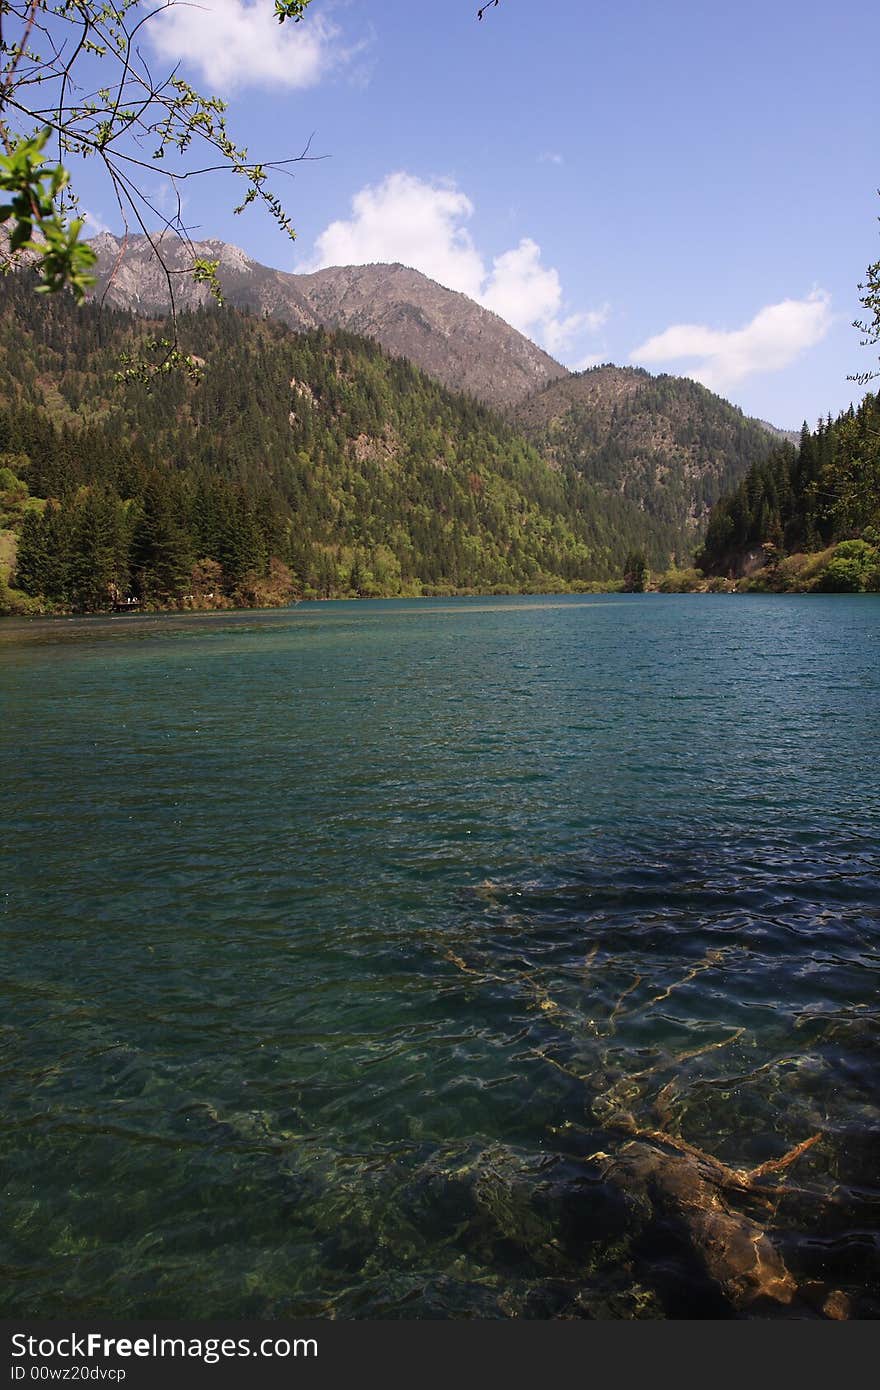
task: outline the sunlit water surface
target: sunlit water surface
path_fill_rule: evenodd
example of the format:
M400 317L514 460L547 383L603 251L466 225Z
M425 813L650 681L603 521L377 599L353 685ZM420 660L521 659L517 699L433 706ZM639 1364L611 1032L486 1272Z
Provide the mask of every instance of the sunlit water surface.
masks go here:
M2 1311L8 1315L447 1317L817 1316L830 1292L856 1317L880 1314L880 1122L878 1088L880 598L730 596L343 602L262 613L0 624L5 859L2 887ZM788 1304L736 1300L708 1259L687 1207L626 1166L632 1146L681 1166L696 1149L734 1170L753 1169L817 1134L816 1142L773 1180L773 1199L719 1189L727 1210L767 1232L798 1289Z

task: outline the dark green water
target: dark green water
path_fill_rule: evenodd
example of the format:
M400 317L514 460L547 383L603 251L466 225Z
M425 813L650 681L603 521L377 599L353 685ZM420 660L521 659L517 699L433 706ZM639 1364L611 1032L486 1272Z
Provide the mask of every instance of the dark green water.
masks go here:
M457 1317L814 1315L830 1290L845 1294L856 1317L880 1314L880 1114L878 1100L880 598L722 596L473 600L306 605L281 613L2 624L4 823L0 1270L4 1314ZM818 1133L820 1139L773 1183L773 1199L719 1189L731 1213L766 1231L798 1288L784 1308L730 1297L688 1215L687 1192L700 1190L682 1141L738 1169L752 1169ZM634 1143L670 1162L685 1184L685 1203L626 1166Z

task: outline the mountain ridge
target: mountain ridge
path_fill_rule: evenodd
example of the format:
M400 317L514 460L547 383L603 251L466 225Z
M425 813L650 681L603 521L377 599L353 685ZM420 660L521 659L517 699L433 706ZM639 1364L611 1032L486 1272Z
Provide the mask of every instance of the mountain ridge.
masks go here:
M162 243L162 256L168 270L167 276L148 238L134 235L125 241L106 231L90 242L98 253L96 299L142 313L165 314L171 305L171 284L178 309L204 306L212 296L208 285L196 282L186 273L195 257L219 261L217 276L225 297L232 307L273 315L298 332L338 328L377 340L386 351L406 358L449 389L471 396L497 409L506 409L527 394L569 374L567 369L501 318L458 291L449 290L418 271L398 263L335 267L299 274L266 267L232 244L209 238L187 247L172 238Z
M195 257L214 262L227 305L281 321L297 333L341 330L375 341L386 351L411 363L443 386L500 411L554 467L580 475L613 502L627 500L655 522L653 559L688 558L713 505L757 462L770 453L780 434L691 380L610 364L581 373L571 373L495 314L402 263L333 267L296 275L261 265L237 246L210 238L189 246L166 237L160 260L150 239L136 236L124 241L107 232L94 240L100 280L96 295L112 305L155 315L167 312L172 291L179 310L198 308L211 301L210 286L187 273Z
M195 257L219 261L218 278L227 301L234 307L271 314L297 331L338 328L374 339L391 354L404 357L446 387L501 410L515 412L526 399L557 383L587 375L569 370L513 326L460 291L448 289L420 271L399 262L328 267L313 271L289 272L261 264L235 244L209 237L188 246L172 236L157 239L170 274L166 275L149 239L141 234L122 238L104 231L90 240L98 255L98 284L92 297L121 308L163 316L170 308L169 280L179 309L207 305L212 290L189 275ZM797 441L798 433L757 419L770 438ZM622 373L644 371L605 363Z
M740 409L693 380L608 363L552 383L518 403L509 414L513 422L552 465L574 471L605 493L625 498L665 525L671 550L682 560L692 551L714 505L752 467L772 453L774 436L763 423L746 416Z

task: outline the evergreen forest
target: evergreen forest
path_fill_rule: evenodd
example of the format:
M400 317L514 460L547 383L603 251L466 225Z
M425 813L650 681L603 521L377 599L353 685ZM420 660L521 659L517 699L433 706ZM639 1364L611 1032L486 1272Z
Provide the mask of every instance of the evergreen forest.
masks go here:
M644 370L604 364L556 383L526 400L515 411L515 419L542 454L566 469L574 469L607 497L624 497L655 520L663 539L662 552L648 555L653 568L663 567L673 553L681 563L690 563L713 505L740 482L746 470L768 458L774 443L768 428L695 381L665 374L654 377Z
M635 546L662 560L660 524L628 498L601 493L574 468L550 465L513 427L480 403L448 392L403 359L389 357L373 342L338 331L294 332L275 320L215 306L182 314L173 327L91 304L77 308L68 294L38 298L26 276L9 276L0 285L0 596L5 611L98 611L122 607L214 607L286 603L293 598L578 590L619 580L626 556ZM126 361L160 360L172 332L189 369L153 374L124 369Z
M758 567L749 579L749 587L854 592L880 589L880 395L868 393L859 406L843 413L836 419L820 420L812 431L805 423L798 448L783 443L768 459L753 466L737 488L720 500L712 512L697 563L707 574L736 576L753 563Z

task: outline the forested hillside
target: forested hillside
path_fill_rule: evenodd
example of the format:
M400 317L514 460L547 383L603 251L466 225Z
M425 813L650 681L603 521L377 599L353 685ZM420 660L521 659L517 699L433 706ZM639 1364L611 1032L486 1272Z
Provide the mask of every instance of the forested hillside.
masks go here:
M752 563L765 561L753 581L754 586L789 588L815 587L835 592L880 588L880 395L868 394L858 408L818 424L815 430L803 429L799 450L784 443L767 460L753 467L738 487L714 507L698 562L708 574L736 574Z
M747 417L737 408L692 380L607 364L550 385L518 405L512 416L540 452L563 467L576 471L608 497L622 497L639 507L662 528L667 559L674 552L680 563L688 563L715 502L741 479L750 466L767 458L775 443L766 425Z
M24 275L0 281L0 561L6 609L97 610L134 601L144 606L250 604L313 596L439 593L465 589L562 589L617 577L633 544L655 555L662 546L655 523L624 497L604 497L574 470L550 467L507 423L473 400L455 396L402 359L388 358L375 343L326 329L298 335L277 321L210 307L180 316L180 344L198 369L198 380L178 371L145 383L117 380L124 351L143 353L146 339L168 330L120 311L76 308L68 297L37 298Z

